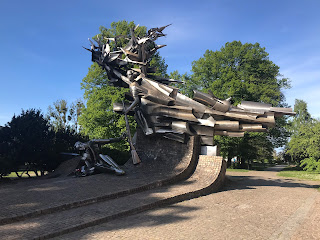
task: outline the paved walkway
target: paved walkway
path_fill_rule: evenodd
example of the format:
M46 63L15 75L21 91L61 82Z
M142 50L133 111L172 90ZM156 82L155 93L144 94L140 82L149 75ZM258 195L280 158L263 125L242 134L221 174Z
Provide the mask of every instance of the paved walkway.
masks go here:
M100 199L104 201L88 201L92 204L83 204L84 199L77 189L68 188L70 192L67 192L63 189L57 189L57 180L52 180L45 184L45 180L37 179L37 181L24 181L13 188L10 194L3 195L2 200L6 200L7 206L4 203L0 212L10 214L10 218L2 218L2 225L0 224L0 236L4 239L8 240L25 239L46 239L79 230L118 218L135 214L162 206L166 206L178 202L215 191L219 184L224 178L224 174L219 171L225 167L224 161L219 157L200 157L196 168L191 177L186 180L167 185L158 185L162 182L156 182L157 188L147 188L142 191L133 192L128 195L117 194L110 196L110 189L104 189L107 198ZM65 195L78 197L78 202L74 203L61 205L60 195ZM109 175L96 175L94 176L85 178L91 183L92 191L100 192L102 190L95 186L99 177ZM121 191L121 187L127 187L119 183L126 183L124 177L120 182L118 177L111 185L111 178L108 178L110 185L118 187L118 191ZM43 194L43 199L33 191L36 189L46 189L49 194ZM20 193L20 201L24 202L22 205L13 200L9 199L18 196L13 193ZM65 187L67 184L72 184L72 178L60 182L61 187ZM85 182L79 183L83 188L88 187ZM58 204L57 209L52 209L53 204ZM30 212L30 205L34 208L34 212ZM57 196L54 199L47 198L51 196ZM38 183L36 186L29 183ZM50 208L44 209L45 205ZM23 213L29 211L28 215ZM36 204L35 199L36 201L42 205ZM152 180L151 175L148 180ZM136 178L135 182L139 182Z
M320 239L320 192L315 189L320 182L293 180L277 177L276 173L282 167L277 167L264 171L236 172L228 172L229 181L226 186L221 192L179 203L163 208L142 213L112 221L76 232L58 237L57 239L296 239Z
M184 171L189 165L191 157L189 158L184 158L183 161L165 165L160 163L157 165L155 162L153 168L146 163L142 163L136 166L130 163L122 168L130 173L123 176L116 176L113 174L100 174L89 176L83 178L67 177L62 177L46 179L30 179L18 180L0 184L0 224L16 216L21 216L43 211L49 208L53 209L68 204L84 200L88 200L96 198L103 198L104 196L114 194L119 192L141 187L151 183L165 179L169 179Z

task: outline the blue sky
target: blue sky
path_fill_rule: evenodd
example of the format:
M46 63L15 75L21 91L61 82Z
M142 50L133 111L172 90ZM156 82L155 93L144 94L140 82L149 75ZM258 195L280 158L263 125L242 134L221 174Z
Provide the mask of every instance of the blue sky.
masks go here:
M38 108L46 112L48 106L58 99L64 99L71 102L84 96L80 84L91 64L90 53L84 50L81 46L89 46L88 38L97 34L101 25L108 28L113 21L126 20L151 28L172 23L165 31L168 35L157 40L157 44L168 44L160 52L169 66L168 72L177 70L181 73L190 72L192 61L199 59L207 49L218 50L227 42L238 40L242 42L258 43L266 49L271 60L280 67L280 73L291 80L292 88L284 91L288 103L293 107L295 97L307 101L310 113L314 117L320 117L320 46L320 19L319 15L320 1L316 0L293 1L277 0L259 1L255 0L169 1L86 1L60 0L34 1L0 0L0 7L0 111L0 126L10 121L14 114L21 114L21 109Z

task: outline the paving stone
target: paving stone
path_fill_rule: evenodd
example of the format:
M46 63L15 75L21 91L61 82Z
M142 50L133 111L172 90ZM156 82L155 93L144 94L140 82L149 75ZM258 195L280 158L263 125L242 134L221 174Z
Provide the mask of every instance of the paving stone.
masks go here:
M45 179L27 179L24 181L17 180L17 184L8 184L0 185L0 193L2 197L0 199L0 224L11 222L22 219L53 212L72 207L81 206L111 198L116 198L128 194L145 190L179 181L186 178L191 174L195 167L197 156L197 150L199 147L199 140L195 141L192 137L187 144L180 144L185 149L180 149L180 159L171 159L171 164L167 164L168 161L162 162L155 159L149 159L136 166L129 162L124 168L127 173L125 176L116 176L112 174L102 174L94 175L82 178L68 177Z
M285 232L283 226L294 220L301 223L290 231L287 239L320 239L319 228L320 204L320 192L314 188L319 186L320 182L294 180L278 177L277 172L282 166L264 171L236 172L227 172L228 181L222 191L168 206L115 220L68 234L55 238L64 240L69 239L160 239L252 239L271 239L274 233L280 233L277 239L281 239L281 234ZM299 208L311 203L309 212L300 219L296 218ZM315 199L312 203L307 199Z
M178 202L212 192L217 190L218 185L222 184L225 170L225 163L221 157L216 157L204 158L200 157L198 165L192 176L187 180L171 185L161 187L115 199L68 210L26 219L26 220L0 226L0 234L6 239L46 239L82 229L83 228L93 226L100 223L155 208ZM222 174L218 175L221 169Z

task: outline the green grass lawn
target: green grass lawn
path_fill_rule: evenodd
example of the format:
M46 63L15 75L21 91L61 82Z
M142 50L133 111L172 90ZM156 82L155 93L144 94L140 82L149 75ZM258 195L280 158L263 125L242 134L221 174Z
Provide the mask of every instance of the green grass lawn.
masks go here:
M244 169L235 169L227 168L227 171L232 172L247 172L250 170Z
M277 175L283 177L292 178L296 178L306 180L320 181L320 174L318 173L304 171L298 170L294 170L284 169L284 170L279 172Z
M15 172L12 172L8 175L3 177L6 178L18 178ZM29 171L29 175L32 177L36 177L36 174L33 172ZM29 176L25 173L23 173L22 178L28 178ZM38 171L39 176L42 174L40 173L42 172ZM20 176L22 172L18 172L18 173Z
M296 179L309 180L316 181L320 181L320 173L311 172L303 171L300 167L296 166L292 166L294 167L288 167L279 172L277 175L283 177ZM318 189L320 192L320 187Z
M286 168L282 171L281 171L276 175L283 177L296 179L309 180L316 181L320 181L320 173L309 172L300 170L295 170L296 168L292 167L294 168ZM318 191L320 191L320 187L319 186Z

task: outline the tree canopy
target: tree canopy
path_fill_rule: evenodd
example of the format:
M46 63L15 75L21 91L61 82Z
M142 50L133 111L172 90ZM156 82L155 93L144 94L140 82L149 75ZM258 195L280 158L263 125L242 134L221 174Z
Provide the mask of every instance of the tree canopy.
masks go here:
M299 164L305 170L316 171L320 172L320 121L312 118L308 111L307 104L305 101L296 98L295 103L294 110L297 114L289 123L289 129L292 134L289 142L287 146L287 154L291 155L292 159Z
M210 91L218 97L224 99L232 97L235 106L243 100L269 103L275 106L281 107L286 106L285 98L281 90L290 87L289 79L280 76L279 67L268 59L268 54L259 43L252 44L248 43L243 44L239 41L227 42L220 50L215 51L207 50L202 57L192 63L192 75L187 74L181 75L177 72L172 73L170 77L183 77L185 82L182 88L183 92L192 97L192 89L196 89L206 92ZM215 140L222 146L222 153L230 158L237 155L241 160L266 159L270 159L273 151L273 147L281 146L286 143L289 134L285 128L286 118L284 117L277 120L277 127L272 129L269 134L263 133L246 133L244 138L238 139L227 137L216 137Z
M304 101L300 99L295 99L294 111L296 112L296 116L293 119L292 124L294 125L293 128L294 129L300 125L304 124L312 120L310 113L308 112L307 103Z
M205 91L211 90L218 98L227 98L231 96L236 105L243 100L270 103L274 106L282 106L284 102L284 96L280 89L289 87L289 83L288 79L281 77L278 66L268 59L268 54L262 46L258 43L253 44L249 43L242 44L240 41L227 42L219 51L207 50L201 59L192 62L192 76L191 81L201 89Z
M7 123L4 127L0 127L0 177L14 171L16 172L22 169L28 169L37 173L38 170L42 172L55 169L62 161L62 157L59 153L63 152L72 151L75 142L81 140L87 140L72 129L53 129L47 118L44 117L40 110L31 109L24 111L23 109L21 114L13 117L11 121Z
M21 114L17 116L13 116L12 120L0 131L0 135L1 155L2 161L6 166L10 166L10 171L15 171L20 166L31 165L35 168L41 170L51 168L51 158L53 150L54 138L54 133L50 128L47 120L43 116L40 110L31 109L26 111L23 110Z
M61 99L54 102L53 106L49 106L47 111L47 115L46 115L49 120L50 123L56 131L69 128L75 131L79 131L80 130L78 124L78 119L81 114L81 113L84 106L83 100L79 99L75 102L68 104L66 100L62 99Z

